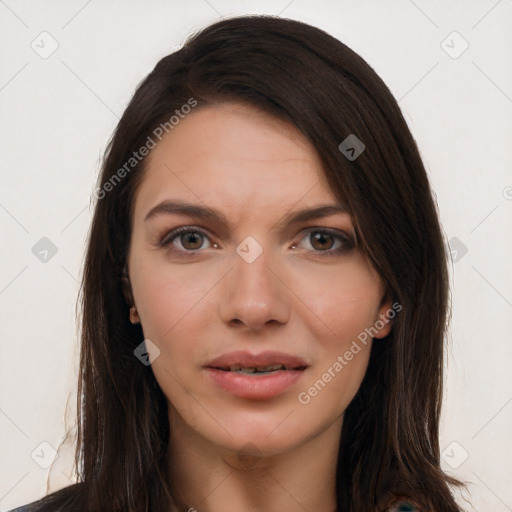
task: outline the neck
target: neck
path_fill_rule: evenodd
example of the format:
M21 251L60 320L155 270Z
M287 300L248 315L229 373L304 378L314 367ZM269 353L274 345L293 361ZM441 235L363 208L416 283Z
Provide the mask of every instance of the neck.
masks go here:
M187 510L201 512L231 512L263 510L270 512L286 511L290 512L319 511L336 512L336 484L335 480L341 427L343 418L339 417L327 430L283 453L263 455L253 444L246 445L244 450L236 450L214 444L178 420L171 422L171 436L167 459L172 490L179 501L187 505Z

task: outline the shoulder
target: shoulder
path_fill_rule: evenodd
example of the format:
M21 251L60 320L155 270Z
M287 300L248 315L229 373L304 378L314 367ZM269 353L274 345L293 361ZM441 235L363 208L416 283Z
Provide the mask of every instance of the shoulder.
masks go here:
M81 510L80 506L81 496L81 491L83 487L83 483L75 483L36 501L24 505L7 512L63 512L69 510L77 511Z
M384 512L421 512L419 508L414 504L412 502L405 499L399 499L391 504Z

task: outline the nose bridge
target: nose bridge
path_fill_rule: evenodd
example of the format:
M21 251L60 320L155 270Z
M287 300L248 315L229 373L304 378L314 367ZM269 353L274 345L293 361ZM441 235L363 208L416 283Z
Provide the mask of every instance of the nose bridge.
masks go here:
M249 327L256 329L272 321L283 323L287 321L289 314L288 298L285 288L276 275L280 266L275 260L272 250L262 245L253 236L248 236L236 247L236 251L233 257L233 269L227 276L225 292L221 299L221 316L225 322L239 321Z

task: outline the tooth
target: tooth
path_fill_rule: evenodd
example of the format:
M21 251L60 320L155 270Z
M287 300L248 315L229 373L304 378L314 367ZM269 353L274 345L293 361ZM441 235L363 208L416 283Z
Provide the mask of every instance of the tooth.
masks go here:
M257 367L257 371L262 372L266 372L279 370L283 368L284 368L284 366L280 364L277 364L273 365L269 365L265 367Z
M282 370L283 369L285 370L290 369L284 365L280 364L273 364L263 367L242 367L239 365L233 365L226 368L226 370L236 372L240 372L252 374L257 372L266 373L274 371Z

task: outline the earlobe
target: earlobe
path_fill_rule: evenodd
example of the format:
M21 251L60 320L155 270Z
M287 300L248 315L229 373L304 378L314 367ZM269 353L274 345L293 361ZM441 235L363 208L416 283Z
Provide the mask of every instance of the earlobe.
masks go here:
M138 314L137 310L135 307L131 307L130 310L130 321L133 325L134 324L140 323L140 318Z
M140 323L140 318L137 311L136 307L134 305L134 300L132 291L126 267L125 268L120 279L121 283L122 292L125 300L130 309L129 315L130 321L133 325L134 324Z

